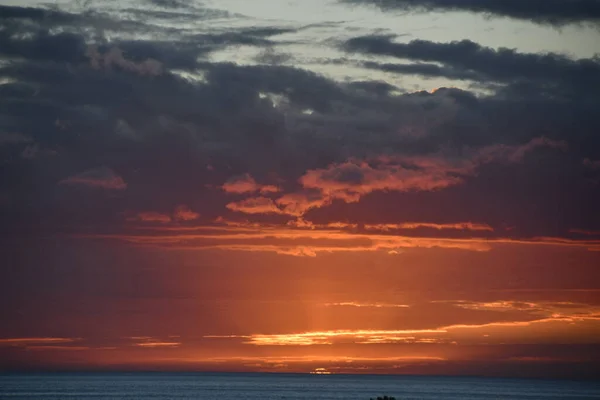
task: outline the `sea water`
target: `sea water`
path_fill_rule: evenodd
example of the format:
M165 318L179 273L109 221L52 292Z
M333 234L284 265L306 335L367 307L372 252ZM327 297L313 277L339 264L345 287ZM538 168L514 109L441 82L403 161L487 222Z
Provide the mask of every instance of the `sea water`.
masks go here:
M384 395L393 396L398 400L461 399L516 399L539 400L600 399L600 384L596 382L529 380L523 379L495 379L489 378L352 375L253 374L173 373L72 373L16 374L0 374L0 399L13 399L59 400L67 399L126 399L130 400L165 399L203 399L210 400L235 399L266 400L285 399L289 400L312 399L366 400Z

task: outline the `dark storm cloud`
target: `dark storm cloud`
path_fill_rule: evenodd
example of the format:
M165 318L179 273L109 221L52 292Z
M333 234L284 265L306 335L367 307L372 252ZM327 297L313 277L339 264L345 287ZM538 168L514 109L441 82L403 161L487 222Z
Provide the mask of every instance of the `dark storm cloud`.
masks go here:
M31 36L26 38L19 38L14 36L15 32L5 30L0 33L0 54L5 57L16 57L25 58L33 60L42 60L72 62L78 62L83 61L85 46L85 40L79 35L68 33L62 33L53 35L43 31L38 31Z
M77 15L65 12L40 8L24 7L10 6L0 5L0 20L21 19L27 19L35 21L45 21L49 23L64 24L69 24L80 20L82 18Z
M400 90L399 88L386 82L382 81L359 81L355 82L351 82L350 87L361 90L363 90L368 93L387 96L392 92Z
M145 33L161 34L176 33L177 31L163 26L127 19L115 18L104 12L88 9L81 13L74 13L58 9L54 9L8 6L0 5L0 22L4 32L12 32L16 29L25 29L33 33L46 30L52 28L67 32L73 32L83 35L101 39L106 31L118 32L118 34Z
M13 58L17 57L32 60L64 61L72 63L85 61L86 47L92 43L99 45L105 51L112 47L117 47L126 52L128 57L135 60L156 59L169 67L190 70L198 67L197 59L217 50L236 45L265 46L274 44L269 37L285 33L294 32L293 28L270 27L231 29L223 32L191 34L183 30L118 18L99 12L89 12L81 14L73 14L61 11L31 8L0 6L0 57ZM123 34L150 32L162 38L151 40L136 40L124 37ZM212 17L205 13L193 11L183 14L195 22ZM167 20L176 21L180 16L168 13L163 16ZM115 31L110 44L105 37L105 31ZM136 12L154 12L151 10L136 10Z
M133 40L120 38L98 43L76 29L58 34L36 21L40 13L34 9L11 9L11 15L27 15L29 24L14 16L2 24L0 53L6 62L0 66L0 78L7 82L0 86L0 131L7 140L0 146L4 227L75 225L87 223L106 225L123 223L123 211L168 214L182 203L208 221L227 213L226 204L248 204L245 198L232 199L219 188L233 176L250 174L256 182L281 188L282 193L267 193L261 204L324 203L299 187L298 179L311 170L325 169L330 165L399 155L429 157L433 154L464 162L475 149L499 145L518 147L540 137L568 143L568 153L531 151L522 163L509 166L490 164L468 176L478 184L480 175L494 183L484 189L474 183L436 194L456 205L460 193L482 202L481 193L510 194L526 202L534 198L526 185L508 191L512 181L502 171L510 170L547 185L536 193L551 199L537 209L544 215L556 215L557 201L574 212L561 212L561 229L584 215L598 197L597 186L583 187L580 179L552 181L557 176L596 174L582 160L599 160L597 105L592 90L583 91L598 81L596 60L571 60L561 56L525 54L509 50L492 50L470 42L443 44L420 41L403 44L392 43L390 38L368 37L350 39L345 48L374 55L390 55L422 62L402 67L406 73L481 81L492 80L505 86L494 95L482 96L456 88L396 95L404 90L385 82L365 81L342 84L307 70L279 65L244 65L211 62L201 56L226 46L242 44L270 48L269 37L290 31L277 27L223 30L215 33ZM475 222L490 220L498 224L511 217L511 207L483 210L474 206L454 211L467 221L470 213L479 213ZM569 94L580 94L580 99L567 102L555 96L541 96L539 88L546 85ZM84 24L86 15L54 14L55 26ZM330 177L337 184L361 184L360 169ZM361 221L383 222L370 213L382 207L372 204L351 214ZM446 217L435 207L428 207L429 219ZM551 192L568 187L564 199L552 198ZM412 209L413 194L406 194L404 210ZM577 224L577 228L594 229L595 222L588 218L588 225ZM333 213L346 207L335 202L329 206ZM27 146L38 146L37 156L32 158ZM430 193L422 193L414 204L429 198ZM174 70L188 70L189 76L179 76ZM388 212L398 218L408 217L398 211ZM108 188L112 190L76 190L80 188ZM370 202L377 194L369 195L363 201ZM368 67L380 66L373 60Z
M127 185L120 176L116 175L110 168L104 167L100 167L85 171L73 176L71 176L59 182L59 184L65 185L82 186L93 188L99 188L109 190L126 190Z
M586 22L596 24L600 21L600 1L596 0L496 0L340 0L344 3L376 6L384 10L396 10L414 12L428 12L435 11L444 12L457 11L479 13L489 16L505 17L526 20L541 24L560 26L568 24Z
M443 67L436 64L416 64L402 65L369 63L367 66L395 72L432 76L442 76L454 79L467 79L490 82L513 83L523 81L536 84L541 83L544 87L539 90L557 89L557 94L566 95L587 95L590 87L600 86L600 59L596 58L574 60L562 55L551 53L541 54L521 53L513 49L501 48L497 50L482 46L469 40L442 43L420 40L416 40L406 43L394 43L391 36L363 36L350 39L344 43L343 48L348 51L371 55L389 56L410 60L442 63Z
M186 7L186 3L185 1L177 0L145 0L150 4L166 8L182 8Z
M383 63L373 62L371 61L361 62L360 65L366 68L388 72L409 75L418 75L426 78L441 77L457 80L471 80L478 81L482 80L483 76L475 72L461 70L449 67L443 67L436 64L428 63L403 64Z

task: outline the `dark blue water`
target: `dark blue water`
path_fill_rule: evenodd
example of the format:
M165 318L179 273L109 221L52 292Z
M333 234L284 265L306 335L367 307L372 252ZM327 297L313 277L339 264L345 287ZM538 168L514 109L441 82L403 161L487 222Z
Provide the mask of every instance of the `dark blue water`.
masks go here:
M95 374L0 374L0 399L34 399L38 400L79 399L216 399L250 399L263 400L286 399L348 399L364 400L381 395L395 396L397 400L454 399L562 399L600 399L600 383L589 382L555 381L504 379L437 377L383 376L313 375L239 374L144 373L99 373Z

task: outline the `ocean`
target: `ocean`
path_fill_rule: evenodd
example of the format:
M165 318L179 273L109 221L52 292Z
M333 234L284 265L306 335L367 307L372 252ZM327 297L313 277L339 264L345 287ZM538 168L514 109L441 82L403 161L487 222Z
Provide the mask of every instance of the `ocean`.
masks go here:
M385 395L393 396L398 400L463 399L467 400L484 399L545 399L600 399L600 384L595 382L559 381L457 377L392 376L272 374L144 373L48 373L44 374L0 374L0 399L34 399L38 400L93 399L99 400L196 399L216 400L231 399L266 400L284 399L291 400L310 399L337 400L365 400Z

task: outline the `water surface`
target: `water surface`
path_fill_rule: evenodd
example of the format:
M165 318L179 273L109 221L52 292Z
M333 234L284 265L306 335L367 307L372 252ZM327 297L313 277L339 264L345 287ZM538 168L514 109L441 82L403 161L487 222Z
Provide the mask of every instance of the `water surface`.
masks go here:
M393 395L398 400L461 399L506 399L541 400L600 399L600 383L590 382L446 377L384 376L273 374L214 374L192 373L82 373L68 374L0 374L0 399L31 399L42 400L77 399L126 399L130 400L155 399L203 399L210 400L234 399L263 400L286 399L290 400L311 399L367 400L378 395Z

